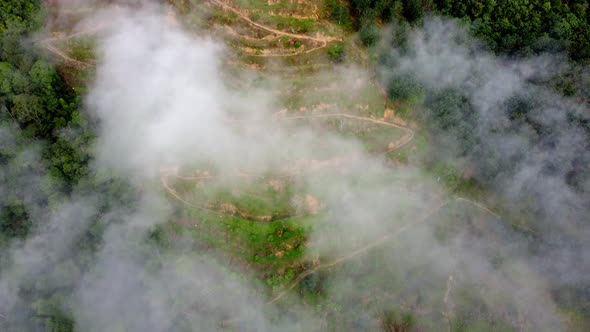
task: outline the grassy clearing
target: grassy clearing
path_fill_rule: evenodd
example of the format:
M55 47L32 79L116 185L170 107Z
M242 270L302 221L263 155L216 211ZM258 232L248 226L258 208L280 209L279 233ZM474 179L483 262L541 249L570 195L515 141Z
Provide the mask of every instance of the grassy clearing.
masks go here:
M299 1L279 0L275 1L259 0L232 0L234 6L250 12L265 13L271 13L274 15L288 17L294 16L295 17L315 17L315 4L312 2L307 2L300 3Z
M265 271L275 276L302 259L303 247L309 225L306 214L295 211L291 204L295 194L293 186L287 182L273 183L279 191L269 186L267 181L231 181L224 183L212 183L196 185L193 181L180 180L175 182L175 190L188 201L200 206L206 206L209 210L191 208L185 209L184 219L195 221L186 227L192 235L214 246L227 251L259 267L261 271ZM262 219L258 216L270 216Z
M54 45L69 57L81 63L75 64L64 61L62 65L58 67L58 69L70 86L81 95L85 94L90 82L95 78L95 70L93 66L96 60L95 49L95 44L92 38L87 37L85 38L73 38Z
M94 39L90 38L73 38L69 39L60 46L61 49L65 49L70 57L82 62L87 63L94 63L96 59L95 58L95 44Z
M255 267L261 279L270 280L271 286L277 286L281 283L286 282L291 278L281 277L290 271L298 273L301 269L301 262L305 259L303 254L308 233L313 217L294 217L288 220L269 222L257 222L239 217L206 212L195 209L185 209L185 218L198 221L193 228L184 226L186 232L200 241L204 241L214 248L219 248L232 255Z
M330 74L319 74L317 75L302 73L298 75L294 75L289 84L281 95L282 106L287 109L292 110L311 110L328 106L334 111L345 112L366 116L373 116L378 118L383 116L385 102L376 83L363 81L355 82L353 78L346 85L342 85L341 76Z
M323 214L311 214L302 207L297 207L296 201L304 202L310 193L295 185L288 179L274 179L269 178L243 179L206 180L197 184L193 181L179 180L174 183L175 190L185 200L197 205L208 207L209 211L192 208L185 209L184 219L196 221L186 227L192 235L214 247L220 248L256 267L261 272L260 276L272 289L285 284L304 268L308 256L304 256L306 245L308 233L325 223ZM333 132L361 142L369 153L379 153L386 149L391 140L399 138L401 132L393 128L347 119L311 119L294 120L290 125L308 127L321 133ZM400 181L394 172L385 177L365 179L358 183L359 190L389 183ZM330 175L328 170L328 174L318 173L316 182L319 187L329 187L340 180L339 176ZM322 152L321 141L317 143L318 156L331 157ZM315 192L313 196L322 201L323 193ZM329 230L329 225L324 225L324 231ZM356 240L362 244L364 237Z
M307 18L303 19L288 17L269 15L265 17L263 16L258 20L254 21L259 21L264 24L270 25L278 29L289 32L294 33L299 33L303 34L316 32L320 30L320 26L316 20Z
M201 180L197 183L191 180L181 180L176 182L175 188L178 193L184 195L188 195L190 201L198 202L202 206L206 206L220 211L225 203L228 210L226 213L232 213L230 205L238 212L245 211L253 216L288 216L292 214L290 206L290 202L293 196L293 189L291 184L287 180L281 179L255 180L225 179L220 181L216 178L208 180ZM273 183L276 188L280 187L280 191L273 188Z

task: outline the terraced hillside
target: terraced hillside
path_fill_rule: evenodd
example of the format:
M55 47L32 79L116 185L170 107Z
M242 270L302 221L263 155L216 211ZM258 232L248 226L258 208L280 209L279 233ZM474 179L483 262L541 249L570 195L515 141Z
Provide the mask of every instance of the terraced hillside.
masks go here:
M475 234L482 244L473 251L481 250L491 259L469 272L477 275L490 266L508 261L510 240L526 241L523 234L513 235L513 229L526 228L501 219L493 195L487 195L453 169L439 169L434 180L422 167L407 167L430 152L424 135L415 123L403 116L412 103L390 102L373 72L372 57L355 34L326 19L323 2L308 0L171 0L166 3L168 23L200 36L209 36L224 43L223 73L232 89L249 93L258 89L273 96L273 111L265 121L273 129L278 128L293 141L305 142L306 152L284 150L276 155L273 169L248 167L221 168L202 161L190 166L167 165L159 170L159 185L174 209L172 219L154 229L153 238L165 245L188 237L197 241L194 250L229 261L231 274L254 275L269 311L291 316L300 309L311 312L323 322L318 330L371 330L377 320L384 331L435 330L511 330L516 326L525 326L534 319L520 316L520 311L507 299L510 294L496 294L493 285L505 282L501 277L487 283L459 273L462 261L435 261L434 254L426 250L416 253L416 238L438 241L450 247L460 241L450 234ZM60 69L72 87L82 91L94 72L95 61L93 37L109 24L96 19L90 27L74 29L81 17L97 8L77 8L61 14L68 16L69 24L49 25L54 34L38 41L61 64ZM237 113L225 120L233 130L245 131L260 129ZM227 317L219 322L219 328L228 330L247 329L237 317ZM359 201L367 207L367 215L356 215L350 205ZM334 148L333 137L347 144L355 149ZM518 270L519 282L534 274L527 270ZM367 170L362 158L374 160L375 169ZM433 244L434 248L453 251L444 245ZM474 197L486 199L486 204L475 201ZM427 257L416 262L412 255ZM342 232L346 226L355 231ZM450 256L467 255L444 252Z
M402 149L411 150L414 145L414 130L401 120L396 118L394 112L386 109L386 100L377 82L366 72L365 52L347 32L324 19L321 5L314 1L255 1L225 2L215 0L202 2L173 1L178 11L178 21L190 27L193 20L195 29L207 28L212 34L223 37L232 52L227 60L228 72L254 72L257 80L236 82L236 88L253 85L277 94L279 103L273 116L280 125L286 127L307 127L320 132L334 132L361 141L370 153L382 154L397 162ZM297 186L297 175L302 172L329 170L342 166L353 156L325 155L318 141L317 160L284 160L285 167L276 170L275 174L259 174L254 170L238 170L233 174L216 174L211 170L164 170L162 180L170 195L199 216L199 210L218 215L226 225L228 234L239 237L234 243L252 243L238 250L249 263L269 262L273 268L266 265L260 266L267 280L280 280L283 284L288 278L277 278L287 274L292 277L302 271L306 263L301 255L306 241L305 228L319 218L323 204L314 193L307 193ZM347 89L342 89L342 78L349 80ZM200 188L199 193L190 188L195 184ZM290 236L282 236L285 230Z
M309 1L271 3L265 1L225 2L213 1L202 3L175 2L180 13L178 21L189 26L192 19L198 22L195 29L207 28L212 34L222 37L232 51L227 62L228 73L254 72L256 80L235 82L237 88L253 85L277 94L279 103L273 116L275 123L287 129L307 128L318 133L312 160L288 156L279 161L280 167L271 172L264 172L254 169L238 169L228 173L218 172L205 166L194 169L163 169L161 180L171 199L178 203L181 218L166 229L172 237L189 234L210 244L212 248L222 248L237 266L253 268L270 289L268 304L282 304L289 308L302 300L306 303L322 303L326 296L322 291L324 281L339 275L346 276L356 269L365 270L368 264L379 264L380 252L394 250L391 246L404 246L397 241L391 241L435 215L444 219L448 208L455 206L468 206L482 221L498 215L479 203L463 198L445 198L442 192L434 195L432 208L419 214L419 219L393 223L385 234L375 234L369 230L339 239L330 236L309 238L311 234L338 234L328 193L321 189L334 187L349 176L356 177L355 164L357 156L322 149L322 134L334 134L360 143L368 154L381 158L389 165L391 173L359 180L366 183L359 188L411 187L423 179L418 173L410 177L396 174L395 167L425 152L414 125L397 116L393 105L389 105L383 91L368 69L368 55L354 35L325 20L317 2ZM388 276L368 268L374 273L360 282L375 286L360 303L374 307L377 311L392 299L405 305L392 307L390 312L374 314L384 320L384 328L410 328L414 315L443 324L435 308L440 305L438 295L429 293L427 301L420 303L420 293L404 291L403 283L390 285L393 290L380 299L377 294ZM322 314L331 316L328 325L337 329L339 319L350 313L345 310L317 308ZM412 201L395 203L412 210ZM193 19L197 8L208 8ZM302 182L302 178L315 183L311 187ZM423 268L417 268L412 274L424 273ZM447 283L443 276L441 292ZM237 122L236 126L248 126ZM335 250L338 254L327 254Z

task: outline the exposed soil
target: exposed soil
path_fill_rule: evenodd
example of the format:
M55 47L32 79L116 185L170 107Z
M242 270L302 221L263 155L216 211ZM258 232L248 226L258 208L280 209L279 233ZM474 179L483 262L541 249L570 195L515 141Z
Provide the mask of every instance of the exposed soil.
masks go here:
M278 36L286 36L295 39L312 41L320 44L318 46L308 49L301 47L294 52L286 53L279 53L269 52L261 54L249 54L250 56L261 57L290 57L313 52L325 48L329 42L338 41L342 41L342 39L330 36L325 36L318 33L314 36L302 34L292 33L280 30L274 28L254 21L249 18L247 12L231 6L219 0L208 0L212 3L224 9L232 12L249 24L255 27L266 31ZM232 35L241 37L245 39L251 39L251 37L245 37L233 30L230 31Z

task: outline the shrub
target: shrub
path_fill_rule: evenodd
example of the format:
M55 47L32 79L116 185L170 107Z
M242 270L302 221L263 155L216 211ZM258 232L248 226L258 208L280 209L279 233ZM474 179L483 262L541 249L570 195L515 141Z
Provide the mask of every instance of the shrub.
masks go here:
M344 58L345 54L344 47L343 43L338 43L327 49L327 53L330 59L334 62L342 62Z
M420 96L423 92L423 88L419 82L409 75L401 75L391 80L388 85L388 96L393 100L405 100Z
M333 21L337 23L337 24L346 28L351 28L352 26L350 11L346 4L342 3L338 0L326 0L324 4L324 9L328 18Z
M371 22L366 22L366 23L362 25L359 31L359 36L361 40L362 43L366 46L370 46L374 45L378 41L380 36L379 31L375 25Z

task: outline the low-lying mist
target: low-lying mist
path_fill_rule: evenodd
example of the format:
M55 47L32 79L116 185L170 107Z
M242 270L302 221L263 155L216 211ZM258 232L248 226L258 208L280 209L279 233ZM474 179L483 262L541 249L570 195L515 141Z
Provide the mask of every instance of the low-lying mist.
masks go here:
M29 213L40 225L27 237L13 242L1 256L0 279L0 316L10 331L33 331L37 325L27 320L26 304L33 293L51 287L64 289L55 300L73 320L77 331L206 331L228 329L255 331L377 330L390 328L387 319L409 320L408 315L416 316L414 326L421 330L461 329L453 322L481 318L499 330L563 331L565 327L560 305L587 303L589 295L581 293L571 303L555 295L566 288L587 289L590 253L588 244L589 180L583 173L589 159L585 107L543 85L566 61L542 56L518 60L499 57L485 50L455 24L439 18L426 19L423 27L410 30L403 48L394 45L379 73L391 95L404 84L422 89L419 108L433 145L429 158L476 170L473 176L493 193L501 213L449 191L420 162L390 166L383 157L368 153L359 141L333 133L319 133L303 126L289 126L276 115L278 102L275 90L245 87L237 89L223 66L229 50L211 36L190 34L169 21L163 8L153 5L135 6L131 9L120 7L95 14L89 20L109 23L98 33L96 75L84 99L86 111L98 124L91 168L109 186L111 176L128 186L120 198L89 190L83 181L61 200ZM317 307L307 306L295 287L280 300L270 304L280 291L270 292L249 266L238 266L220 249L200 250L203 244L187 235L172 239L163 247L152 241L154 229L176 218L179 210L162 185L163 172L191 169L205 164L223 176L238 172L267 173L304 166L295 177L296 185L320 199L322 222L309 233L304 255L310 261L321 258L317 270L298 281L323 292ZM16 163L33 162L40 155L37 146L29 146L0 168L2 183L14 182L25 192L27 207L35 204L48 174L14 170ZM355 93L348 76L368 80L371 75L362 68L339 71L342 92ZM306 160L321 161L323 155L344 156L341 162L305 170ZM75 250L90 233L101 239L82 259ZM14 140L12 129L0 129L0 142L4 148ZM275 87L289 84L277 76ZM522 217L525 228L514 226ZM324 71L309 75L335 75ZM1 196L12 195L0 187Z
M587 283L588 246L585 240L588 236L589 180L585 165L588 161L589 139L587 105L572 97L568 98L559 95L550 80L572 65L562 58L546 55L523 59L504 58L492 55L453 23L437 18L426 20L423 29L411 31L403 48L389 53L391 66L383 69L385 81L405 76L419 89L424 89L424 114L438 142L433 151L436 158L475 170L473 176L500 194L506 207L527 220L535 239L532 243L536 267L557 283ZM392 84L392 91L398 92L397 82Z

